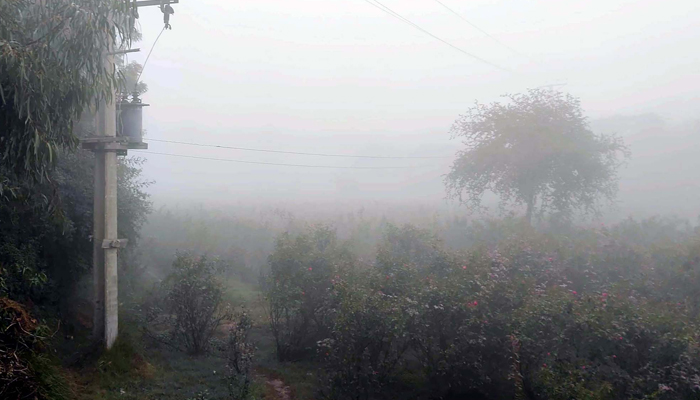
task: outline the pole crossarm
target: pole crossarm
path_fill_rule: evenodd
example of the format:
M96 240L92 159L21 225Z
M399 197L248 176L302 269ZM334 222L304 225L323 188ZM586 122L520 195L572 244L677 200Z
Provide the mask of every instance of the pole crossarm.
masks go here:
M157 6L168 4L179 4L179 0L163 0L165 1L157 0L140 0L142 1L137 1L134 3L135 7Z
M123 54L130 53L140 52L141 49L139 48L135 48L137 49L132 49L120 50L108 53L108 55L119 55Z
M108 136L99 136L95 137L90 137L81 139L81 148L96 152L117 151L124 155L125 150L133 149L139 149L141 150L148 149L148 144L141 142L132 142L127 139L129 138Z

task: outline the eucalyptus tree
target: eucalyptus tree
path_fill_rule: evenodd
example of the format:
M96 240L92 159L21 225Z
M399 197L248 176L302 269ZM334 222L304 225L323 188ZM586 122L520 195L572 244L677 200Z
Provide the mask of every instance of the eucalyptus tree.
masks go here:
M129 2L122 0L0 0L0 201L6 201L8 194L15 195L21 186L46 180L56 158L57 151L62 148L76 148L78 141L72 130L83 113L102 99L112 96L118 85L118 74L103 61L109 48L118 48L130 40L133 25Z
M570 218L574 212L598 213L603 200L614 200L618 187L617 172L628 152L621 138L611 135L599 135L591 131L578 99L568 94L552 90L532 89L523 94L507 95L506 103L476 104L459 117L452 127L452 136L462 138L465 148L458 155L445 179L448 196L457 199L474 210L481 209L484 195L490 193L499 195L501 209L521 205L526 207L526 220L531 223L533 215L553 214L564 219Z
M134 81L140 67L134 64L126 70L118 63L116 72L103 61L110 48L121 48L137 37L127 0L0 0L0 278L0 295L23 301L27 296L36 304L51 304L68 299L81 276L88 272L91 265L92 245L89 238L92 232L92 195L94 159L90 152L77 149L78 138L94 133L93 111L98 102L120 91L128 79ZM145 182L141 176L141 159L121 159L118 167L119 237L128 237L132 244L125 252L122 268L136 268L136 263L128 264L141 225L150 208ZM141 83L139 90L144 91L147 87Z

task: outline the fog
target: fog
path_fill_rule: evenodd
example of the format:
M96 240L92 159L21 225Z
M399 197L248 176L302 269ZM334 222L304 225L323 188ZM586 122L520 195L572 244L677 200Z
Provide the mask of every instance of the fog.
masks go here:
M565 2L549 0L533 2L444 0L445 4L493 37L487 36L433 0L386 0L383 4L434 35L477 57L466 55L361 0L327 1L243 1L181 0L171 21L173 29L163 32L141 77L149 86L144 124L148 139L284 151L354 155L432 157L424 159L374 159L308 156L182 145L151 141L148 152L131 153L147 159L143 175L156 182L149 189L156 206L282 205L286 207L327 208L402 204L457 208L446 200L443 178L462 143L450 139L449 129L457 117L475 102L497 101L500 95L550 85L580 98L594 131L619 133L630 147L632 156L620 175L620 193L616 206L609 210L610 216L674 214L694 220L700 211L700 190L694 171L698 170L700 90L700 55L696 50L700 32L700 5L694 1L610 1ZM141 53L128 55L130 61L143 62L162 28L162 14L156 7L140 9ZM267 163L324 166L320 168L262 165L169 156L155 153ZM399 169L348 169L344 167L411 167Z
M0 399L337 400L439 399L614 400L700 400L700 51L700 2L694 0L507 1L503 0L216 0L0 0Z

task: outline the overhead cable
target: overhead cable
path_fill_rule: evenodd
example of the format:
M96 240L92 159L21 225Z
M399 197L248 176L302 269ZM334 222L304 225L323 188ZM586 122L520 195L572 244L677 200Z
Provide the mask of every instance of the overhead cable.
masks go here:
M138 85L138 83L144 71L152 53L161 36L165 30L166 29L164 26L163 28L157 37L152 46L142 66L136 81L135 85Z
M352 158L379 159L439 159L452 158L445 156L385 156L363 155L353 155L337 154L321 153L301 152L277 150L251 148L232 146L206 144L169 140L156 139L146 138L145 141L157 142L204 147L230 149L245 151L286 154L301 155L325 157Z
M513 71L468 52L461 48L437 36L411 21L396 12L387 6L376 0L364 0L364 1L403 22L408 24L416 29L452 48L478 61L489 65L499 70L512 73Z
M353 166L342 166L320 165L295 164L277 163L251 161L228 159L195 156L178 154L156 152L141 150L130 150L132 151L141 153L175 157L206 160L228 162L246 164L293 167L311 168L328 169L343 169L366 170L386 170L407 169L431 167L435 167L435 165L405 166L391 167L375 167Z
M512 52L520 56L527 57L527 56L519 52L513 48L502 42L495 37L490 34L467 19L459 13L445 4L439 0L433 0L444 8L483 34L502 46L506 48Z

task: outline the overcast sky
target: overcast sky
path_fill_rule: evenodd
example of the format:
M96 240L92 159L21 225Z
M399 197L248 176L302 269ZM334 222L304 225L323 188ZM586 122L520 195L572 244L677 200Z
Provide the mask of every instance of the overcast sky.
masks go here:
M448 130L457 116L476 101L494 101L502 94L555 83L567 83L563 88L581 99L590 118L654 112L675 121L698 118L700 85L700 2L673 0L502 1L488 0L440 0L446 5L493 37L489 37L433 0L380 0L384 5L436 36L474 56L467 55L390 16L363 0L287 0L283 1L181 0L171 20L172 30L164 31L141 78L149 85L144 123L149 138L278 150L395 156L452 156L460 144L450 139ZM148 154L145 175L157 181L151 190L158 205L197 201L224 203L243 201L330 199L384 199L433 202L444 198L441 180L451 159L401 160L365 160L275 154L153 143L149 151L195 156L278 163L336 166L412 166L404 170L335 170L240 164ZM163 25L159 8L140 9L143 41L134 45L142 50L128 59L142 62Z

